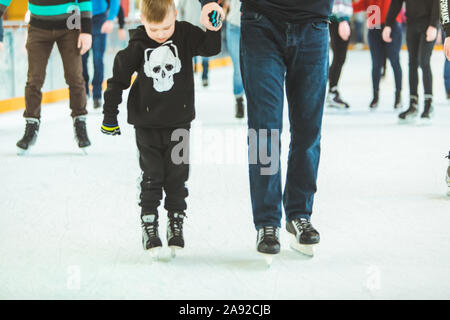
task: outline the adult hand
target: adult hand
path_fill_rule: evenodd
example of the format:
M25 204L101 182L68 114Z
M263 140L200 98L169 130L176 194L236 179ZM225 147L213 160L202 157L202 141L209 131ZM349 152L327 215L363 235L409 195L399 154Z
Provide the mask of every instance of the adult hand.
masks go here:
M92 34L82 33L79 35L78 44L77 46L80 50L80 54L83 55L91 48L92 42Z
M384 28L382 33L382 37L385 42L390 43L392 42L391 34L392 30L391 27L387 26L385 27Z
M125 29L119 29L118 32L118 37L121 41L125 41L126 39L126 35L127 37Z
M429 26L426 32L426 40L427 42L431 42L435 40L436 40L438 31L436 27L432 26Z
M348 21L343 21L339 23L338 33L341 38L345 41L348 41L350 37L351 33L351 29L349 24Z
M218 12L221 16L222 22L225 18L225 14L222 8L218 3L214 2L210 2L203 6L201 13L201 24L207 29L213 31L217 31L221 29L222 25L222 23L216 27L213 26L208 15L214 10Z
M109 20L108 20L104 22L101 28L101 33L104 34L108 34L112 32L114 27L114 25L113 21Z
M444 52L447 58L447 60L449 60L450 62L450 37L448 37L445 39L444 48Z

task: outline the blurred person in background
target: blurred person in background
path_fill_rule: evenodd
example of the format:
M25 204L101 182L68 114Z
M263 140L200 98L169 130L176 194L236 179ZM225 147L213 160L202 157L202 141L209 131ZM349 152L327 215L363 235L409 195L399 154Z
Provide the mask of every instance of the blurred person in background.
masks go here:
M102 86L104 78L104 55L106 48L106 35L112 32L114 27L114 21L119 12L120 4L119 0L92 0L92 47L94 70L94 75L92 81L93 90L92 94L93 100L93 105L94 109L100 108L102 105ZM90 96L90 79L88 69L88 64L89 52L87 52L82 56L83 68L83 75L85 82L86 93L89 98Z
M395 85L396 88L395 95L394 109L400 109L402 105L401 93L402 89L402 70L400 62L400 53L402 42L402 35L401 18L399 14L392 25L392 31L391 36L392 40L389 44L383 40L382 31L385 25L388 12L392 0L360 0L353 3L353 8L354 12L367 12L368 40L372 61L372 73L373 97L369 107L372 111L377 108L379 103L379 91L380 81L383 73L386 69L386 57L388 58L394 71ZM375 15L381 14L379 18Z
M433 112L433 91L432 87L433 77L430 63L431 57L437 37L439 22L439 0L392 0L386 19L386 25L383 30L383 40L388 43L392 42L393 33L396 23L396 19L402 8L403 3L406 3L407 32L406 36L409 58L409 71L410 103L409 108L398 115L400 123L406 123L415 121L419 111L418 102L418 81L419 83L418 71L419 65L423 73L424 99L424 108L420 118L423 123L430 123Z
M338 83L341 75L342 69L346 59L351 32L349 21L353 13L352 4L352 0L335 0L333 7L332 16L330 17L331 23L329 28L331 48L333 52L333 60L329 70L329 90L327 98L327 103L329 107L344 108L350 108L349 104L341 99L338 89Z

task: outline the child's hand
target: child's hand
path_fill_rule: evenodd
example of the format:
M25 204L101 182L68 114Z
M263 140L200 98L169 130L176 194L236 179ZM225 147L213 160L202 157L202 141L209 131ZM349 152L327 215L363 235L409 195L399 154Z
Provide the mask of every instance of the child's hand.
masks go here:
M101 28L101 33L104 34L109 34L113 31L114 27L114 25L113 21L109 20L108 20L104 22Z
M121 132L118 124L116 121L116 124L106 124L104 121L101 128L101 132L107 135L111 135L112 136L117 135L121 135Z
M118 32L118 37L121 41L125 41L127 36L125 29L119 29Z
M0 41L0 51L4 50L3 49L3 45L4 46L2 41L1 43Z
M387 26L385 27L384 28L382 34L383 41L388 42L386 43L391 43L392 41L391 34L392 30L391 27Z
M211 2L203 6L201 14L201 21L202 25L206 27L206 29L210 30L211 31L217 31L221 29L222 25L222 23L219 24L215 26L213 24L210 16L213 11L218 11L216 12L220 15L220 19L223 20L225 19L225 14L222 8L218 3L214 2Z

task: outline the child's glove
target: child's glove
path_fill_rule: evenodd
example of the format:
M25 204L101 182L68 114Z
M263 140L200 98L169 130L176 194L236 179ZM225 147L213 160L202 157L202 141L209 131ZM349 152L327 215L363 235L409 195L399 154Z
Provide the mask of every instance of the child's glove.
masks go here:
M121 132L118 124L116 119L115 124L106 123L104 120L101 129L102 133L106 134L107 135L113 135L111 136L117 135L121 135Z

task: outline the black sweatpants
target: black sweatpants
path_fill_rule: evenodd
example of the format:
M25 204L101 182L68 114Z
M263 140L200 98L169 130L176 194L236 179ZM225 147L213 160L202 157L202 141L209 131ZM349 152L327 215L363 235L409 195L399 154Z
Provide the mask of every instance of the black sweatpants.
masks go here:
M426 96L432 96L433 93L432 88L432 72L430 62L431 57L436 40L429 42L426 41L426 31L429 25L408 23L406 37L409 56L409 73L410 95L414 96L418 96L418 71L419 65L423 73L423 84Z
M330 90L337 86L340 78L342 69L346 59L348 49L349 41L351 40L344 41L339 35L339 22L332 21L329 28L330 32L330 40L331 48L333 52L333 60L329 70L329 88Z
M162 199L162 191L164 190L166 196L164 208L170 212L183 212L187 207L185 199L188 195L188 190L185 185L189 175L189 166L188 161L180 163L180 158L188 159L189 155L189 129L183 129L175 133L184 132L182 139L177 135L177 141L171 141L173 132L177 129L169 128L160 129L136 127L136 140L139 153L139 162L142 172L142 179L140 183L141 190L140 197L140 205L143 213L156 213ZM181 148L182 144L186 148Z

